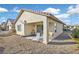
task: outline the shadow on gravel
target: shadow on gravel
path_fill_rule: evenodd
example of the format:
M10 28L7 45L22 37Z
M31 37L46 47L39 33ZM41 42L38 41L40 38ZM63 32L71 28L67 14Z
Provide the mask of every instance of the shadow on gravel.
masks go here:
M50 42L47 44L53 45L51 44L56 45L66 45L77 44L76 42Z
M4 47L0 47L0 54L3 54L5 48Z

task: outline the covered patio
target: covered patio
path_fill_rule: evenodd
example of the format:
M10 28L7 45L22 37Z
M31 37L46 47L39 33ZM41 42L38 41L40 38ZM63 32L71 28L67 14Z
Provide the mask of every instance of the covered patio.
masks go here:
M31 39L36 41L40 41L46 44L51 41L52 41L52 40L54 36L54 30L55 24L52 20L48 21L49 20L43 20L45 21L35 22L28 22L30 23L26 22L24 25L25 31L24 29L25 36L23 36L27 38L25 39Z

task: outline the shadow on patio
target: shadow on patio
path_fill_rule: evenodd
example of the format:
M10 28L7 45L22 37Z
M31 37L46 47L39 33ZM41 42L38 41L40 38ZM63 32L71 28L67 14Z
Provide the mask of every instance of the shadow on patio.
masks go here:
M57 45L66 45L77 44L76 42L51 42L47 43L49 44L52 45L50 44Z
M68 35L72 34L69 32L65 32L63 33L54 39L55 40L67 40L72 38Z
M69 34L72 34L69 32L65 32L63 33L54 39L51 40L53 41L48 43L48 44L59 45L67 45L74 44L78 44L70 38Z

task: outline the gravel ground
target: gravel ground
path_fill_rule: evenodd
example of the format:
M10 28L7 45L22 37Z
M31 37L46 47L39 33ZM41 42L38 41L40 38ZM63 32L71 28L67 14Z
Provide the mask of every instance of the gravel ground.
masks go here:
M10 31L0 31L0 37L3 37L12 35L15 34Z
M26 39L23 37L16 35L11 35L13 36L4 37L0 37L0 52L4 54L68 54L79 53L79 49L76 47L79 45L75 44L66 44L64 45L65 44L61 45L50 44L46 45L42 43L30 40L31 39Z

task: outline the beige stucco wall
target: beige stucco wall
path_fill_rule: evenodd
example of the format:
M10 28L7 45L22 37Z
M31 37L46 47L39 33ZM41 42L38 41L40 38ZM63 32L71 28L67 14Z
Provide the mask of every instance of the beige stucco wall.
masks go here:
M31 33L34 29L35 32L35 25L33 24L27 24L25 28L25 35L31 35Z
M54 32L54 25L55 21L52 19L48 18L48 28L49 32Z
M40 15L29 12L25 12L27 11L23 12L23 13L18 20L15 25L16 33L20 35L26 35L26 33L27 31L23 29L26 28L25 26L24 28L24 22L25 20L27 24L32 23L41 22L47 19L47 17L45 16ZM19 25L19 24L23 25L20 27L22 27L22 31L17 31L17 25ZM29 25L31 28L33 27Z
M24 24L20 23L18 23L15 25L16 33L16 34L24 36L25 35L24 30ZM21 25L21 31L18 31L17 29L17 25Z
M59 23L60 22L55 21L52 19L48 18L49 24L49 38L52 38L53 39L58 36L62 33L63 33L63 24ZM51 37L50 33L52 32L53 33L53 37ZM55 30L55 24L56 26L56 33Z
M63 24L62 24L58 22L56 22L57 26L56 25L57 30L54 35L54 39L55 38L61 34L62 32L63 34Z

